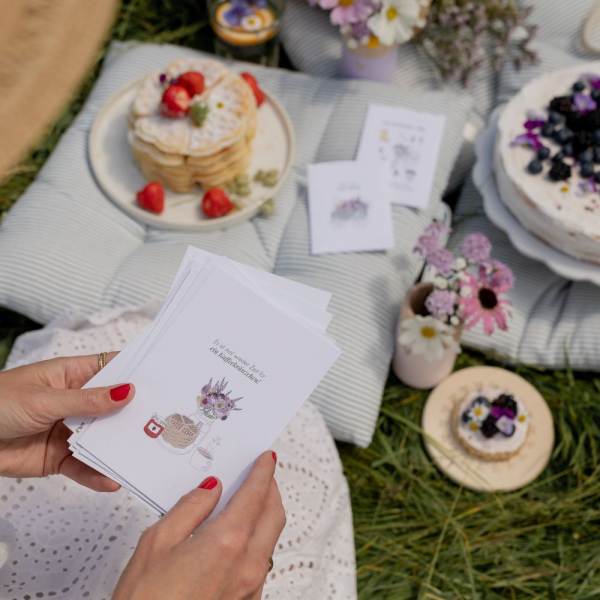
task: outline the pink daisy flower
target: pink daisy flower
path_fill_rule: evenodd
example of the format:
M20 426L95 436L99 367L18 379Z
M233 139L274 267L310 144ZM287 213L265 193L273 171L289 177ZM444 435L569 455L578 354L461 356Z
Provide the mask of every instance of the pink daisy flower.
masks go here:
M479 278L469 273L465 273L465 279L460 284L462 297L458 301L462 309L462 314L466 328L470 329L482 320L485 333L489 335L493 333L495 326L504 331L508 329L507 319L511 312L506 308L512 304L509 300L502 299L498 296L512 287L514 277L510 268L498 262L498 269L490 272L483 268L479 269Z
M373 11L372 3L368 0L319 0L318 4L322 8L326 10L332 9L330 16L331 23L343 27L365 20Z

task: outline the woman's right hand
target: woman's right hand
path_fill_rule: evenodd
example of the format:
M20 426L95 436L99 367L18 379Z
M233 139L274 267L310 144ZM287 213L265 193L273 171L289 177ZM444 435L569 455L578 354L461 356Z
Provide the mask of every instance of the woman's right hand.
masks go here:
M148 600L168 598L172 600L225 600L260 599L265 579L269 570L269 561L286 520L279 490L273 476L277 459L274 452L269 451L259 456L247 478L222 512L192 535L198 526L208 518L218 503L222 490L221 483L211 476L196 489L186 495L158 522L143 533L132 558L121 576L112 600Z

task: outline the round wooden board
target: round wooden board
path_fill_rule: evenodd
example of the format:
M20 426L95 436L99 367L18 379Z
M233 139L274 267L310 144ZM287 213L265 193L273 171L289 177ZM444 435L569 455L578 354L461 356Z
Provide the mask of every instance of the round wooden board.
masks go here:
M134 162L127 139L128 127L126 117L141 79L118 91L107 103L98 114L91 129L88 142L89 158L93 174L104 193L118 206L137 220L154 228L162 229L206 232L225 229L243 223L256 215L265 201L275 196L288 176L295 155L295 135L291 121L286 111L272 95L265 91L265 101L257 111L257 132L252 144L252 162L248 172L252 177L258 170L278 169L279 177L277 185L271 188L256 185L252 185L252 194L246 198L244 207L218 219L207 219L201 211L200 200L204 192L199 186L188 193L177 193L165 187L165 211L159 215L146 211L137 205L135 193L149 183Z
M511 491L521 488L535 479L548 464L554 443L554 428L552 415L544 399L534 387L518 375L500 368L490 367L472 367L455 372L436 387L429 396L423 409L422 427L425 433L425 446L432 459L442 471L455 482L473 490L490 492L499 491ZM487 386L508 389L521 398L526 405L531 415L530 431L525 443L518 453L505 461L489 461L470 454L458 442L452 429L452 418L455 405L474 389Z

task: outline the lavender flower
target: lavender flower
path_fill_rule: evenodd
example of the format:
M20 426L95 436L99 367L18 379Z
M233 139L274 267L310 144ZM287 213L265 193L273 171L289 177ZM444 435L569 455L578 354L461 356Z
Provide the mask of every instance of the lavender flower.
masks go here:
M464 257L468 262L476 264L486 261L491 257L492 245L488 238L483 234L478 232L466 236L463 241L462 246L462 253Z
M586 113L597 108L597 104L592 97L586 94L580 93L576 93L573 98L573 108L579 112Z
M531 132L532 131L527 131L526 133L518 135L511 143L511 146L517 146L515 145L525 146L531 147L536 150L540 148L543 145L540 141L538 135Z
M437 249L430 253L427 259L427 264L433 267L438 275L445 276L450 274L454 266L454 258L451 252L447 249L438 247Z
M545 124L545 120L541 119L528 119L524 124L525 129L529 132L535 129L540 128Z
M429 295L425 301L425 305L430 314L439 319L444 321L455 313L454 294L451 290L435 290L429 294Z

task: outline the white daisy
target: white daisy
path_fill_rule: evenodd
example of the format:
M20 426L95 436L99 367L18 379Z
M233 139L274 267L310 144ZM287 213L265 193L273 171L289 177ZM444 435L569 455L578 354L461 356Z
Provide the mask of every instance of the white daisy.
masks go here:
M431 316L425 317L418 315L413 318L403 321L401 325L403 331L399 338L399 343L410 349L410 351L416 354L423 354L425 358L428 362L433 362L440 359L443 355L446 348L449 348L458 353L462 350L453 337L454 329Z
M418 0L383 0L380 11L369 18L367 22L370 29L379 39L382 44L390 46L396 43L401 43L409 41L413 36L415 26L421 24L422 20L420 17L421 7Z

